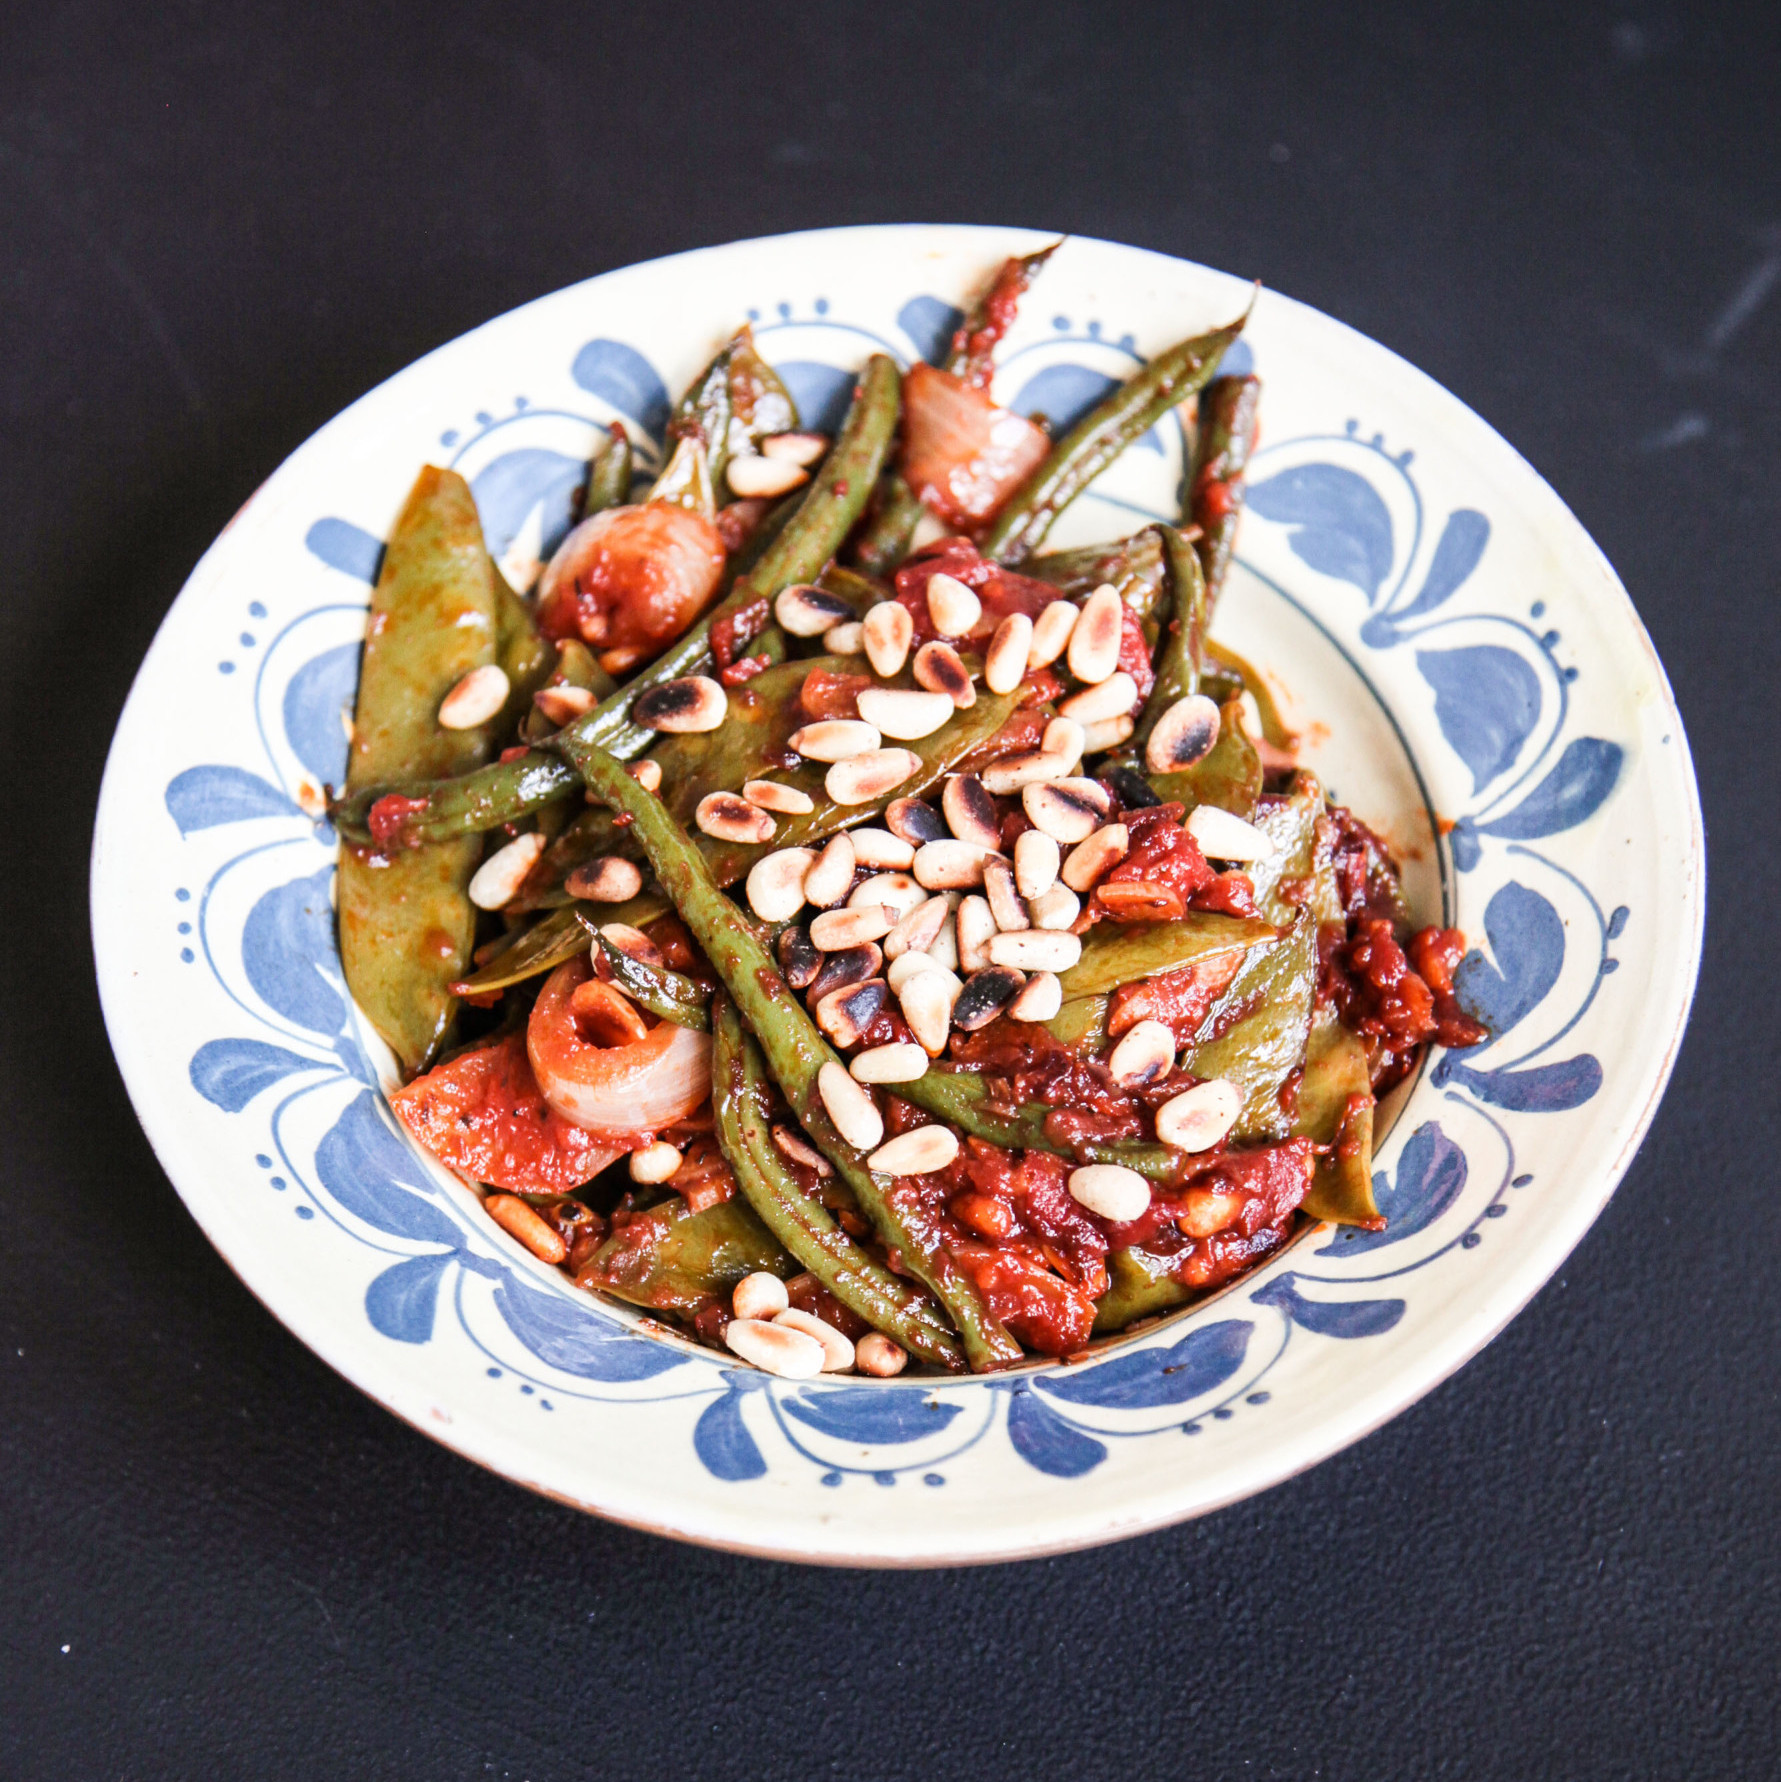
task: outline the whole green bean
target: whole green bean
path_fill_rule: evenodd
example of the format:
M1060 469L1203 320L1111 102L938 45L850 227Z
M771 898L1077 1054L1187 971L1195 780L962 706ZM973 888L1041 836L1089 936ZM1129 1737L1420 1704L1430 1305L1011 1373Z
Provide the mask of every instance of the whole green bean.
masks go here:
M871 513L852 548L853 562L869 575L884 576L893 573L908 555L914 533L925 509L899 470L890 469L881 477Z
M1256 440L1261 380L1252 374L1216 377L1206 386L1199 405L1198 446L1190 493L1189 516L1201 529L1197 547L1205 575L1209 616L1215 609L1231 560L1243 502L1243 477Z
M1022 567L1022 573L1052 585L1068 598L1082 600L1104 583L1113 585L1125 604L1144 625L1148 636L1155 641L1158 611L1170 580L1159 527L1152 526L1112 543L1054 552L1031 558Z
M941 368L978 388L987 389L993 376L993 353L1013 319L1020 298L1062 243L1061 239L1029 255L1008 257L984 287L951 340Z
M633 479L633 455L628 436L621 423L613 423L609 429L611 441L592 463L583 498L581 517L587 518L608 508L628 503Z
M1224 352L1243 329L1248 312L1232 323L1177 344L1159 355L1091 411L1061 439L1004 508L980 544L984 555L1012 567L1033 555L1061 511L1131 444L1210 378Z
M666 966L650 965L623 952L602 934L599 942L602 954L620 988L648 1012L673 1025L704 1031L711 1030L711 987Z
M823 1064L841 1062L790 989L751 923L714 883L701 855L656 797L637 782L611 754L585 743L572 728L552 739L549 746L577 766L593 795L628 816L660 883L756 1035L792 1111L821 1151L828 1156L887 1245L901 1252L911 1270L932 1289L957 1325L973 1369L989 1368L1019 1360L1022 1351L988 1307L976 1286L934 1232L908 1219L892 1195L892 1182L869 1169L864 1155L842 1137L818 1094L817 1079Z
M963 1364L958 1342L933 1304L914 1284L886 1270L848 1236L822 1204L804 1191L771 1140L766 1063L730 998L719 997L715 1005L712 1096L718 1141L737 1178L739 1188L765 1226L788 1252L845 1306L925 1360L956 1370Z
M1156 661L1156 679L1129 744L1131 751L1140 758L1152 730L1163 714L1181 698L1198 692L1207 618L1207 591L1200 560L1192 544L1176 528L1158 525L1171 585L1173 611Z

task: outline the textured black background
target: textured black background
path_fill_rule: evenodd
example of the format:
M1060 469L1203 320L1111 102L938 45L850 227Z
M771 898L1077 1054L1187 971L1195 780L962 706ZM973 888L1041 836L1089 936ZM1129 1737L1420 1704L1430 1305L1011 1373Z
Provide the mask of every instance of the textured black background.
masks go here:
M1774 947L1776 599L1781 560L1781 31L1774 6L1455 8L1117 8L924 6L721 9L392 5L12 4L0 16L0 380L7 868L0 872L10 956L0 1130L0 1776L37 1777L1107 1776L1556 1777L1774 1775L1779 1596ZM1657 1126L1612 1205L1563 1273L1479 1360L1380 1435L1254 1503L1115 1549L1000 1569L907 1575L814 1572L677 1548L540 1502L426 1442L332 1376L254 1303L193 1227L142 1139L109 1057L92 982L83 888L92 808L110 728L149 637L201 549L288 452L362 389L487 316L585 275L684 247L814 224L918 218L1019 222L1128 240L1258 276L1386 341L1470 402L1544 471L1617 563L1671 671L1696 751L1714 853L1709 947L1693 1028Z

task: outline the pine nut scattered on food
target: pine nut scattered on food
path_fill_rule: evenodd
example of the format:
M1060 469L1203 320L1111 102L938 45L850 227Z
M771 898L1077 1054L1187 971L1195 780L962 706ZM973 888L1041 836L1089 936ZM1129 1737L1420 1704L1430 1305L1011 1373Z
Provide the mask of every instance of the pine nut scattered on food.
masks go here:
M1034 927L1046 930L1070 930L1080 914L1081 898L1067 886L1060 882L1054 884L1037 897L1029 900L1029 914Z
M930 957L949 970L957 972L959 965L956 924L957 905L953 903L938 935L925 950ZM958 897L959 892L946 892L948 900Z
M823 998L816 1004L813 1015L819 1029L838 1047L846 1049L859 1044L870 1026L882 1012L888 999L888 986L883 980L870 980L864 983L844 987Z
M568 725L591 710L596 701L591 689L568 685L543 687L533 694L533 704L552 723L560 727Z
M1034 622L1027 662L1028 670L1048 666L1065 652L1079 617L1079 608L1068 600L1059 599L1046 606Z
M815 809L814 800L800 789L783 783L764 780L750 780L743 785L742 795L747 802L767 811L789 815L807 815Z
M959 773L948 777L942 795L943 812L954 837L987 850L998 850L1000 843L1000 824L994 802L979 776L971 773Z
M1150 1204L1152 1193L1149 1182L1136 1172L1122 1166L1101 1164L1075 1169L1067 1179L1068 1191L1078 1203L1111 1223L1125 1224L1141 1216Z
M438 723L442 728L461 731L478 727L497 716L509 697L511 684L505 671L496 664L486 664L471 670L459 680L442 701L438 713Z
M771 1135L776 1146L784 1155L810 1169L821 1179L833 1175L833 1164L811 1145L801 1132L785 1124L778 1124L771 1128Z
M926 1125L902 1134L883 1144L867 1158L868 1166L874 1171L895 1176L927 1174L946 1167L956 1159L960 1148L958 1137L948 1126Z
M848 620L833 626L822 634L823 647L826 653L837 655L858 655L863 651L864 627L858 620Z
M982 609L980 599L970 588L953 576L940 572L931 576L926 585L928 610L936 631L944 638L966 638L980 617Z
M518 837L504 846L480 865L469 884L468 894L474 906L487 910L500 910L513 899L546 846L543 834L532 832Z
M1057 717L1049 723L1042 737L1041 752L1068 763L1064 777L1074 774L1086 747L1086 733L1083 727L1071 718Z
M728 708L725 690L717 681L705 676L692 676L669 681L645 690L632 704L631 717L641 727L668 733L699 733L717 729L725 720Z
M948 829L941 814L930 804L919 798L905 797L893 801L886 807L885 820L890 831L916 848L946 836Z
M1083 782L1068 780L1029 785L1022 790L1022 807L1027 819L1040 831L1062 846L1069 846L1083 841L1102 825L1111 801L1104 804L1085 795L1078 789Z
M903 872L887 872L877 874L864 881L853 890L848 899L848 908L880 906L889 911L893 918L893 928L917 908L929 901L929 893L910 874Z
M878 1331L868 1331L855 1346L855 1364L859 1372L876 1378L891 1378L902 1372L908 1361L907 1352L892 1339Z
M870 608L862 619L864 649L875 673L886 680L895 677L905 665L914 635L913 617L907 607L894 600L886 600Z
M996 795L1009 795L1035 784L1066 777L1073 770L1074 762L1062 756L1041 750L1007 757L986 764L980 771L979 777L987 791Z
M873 827L863 827L848 831L858 865L865 868L907 871L913 863L915 849L913 844L887 830Z
M900 999L909 980L920 973L945 970L930 954L922 950L904 949L890 964L886 971L887 980L892 990Z
M953 1004L952 1023L963 1032L977 1031L1006 1010L1023 989L1026 981L1022 971L1008 967L990 966L971 974Z
M1215 702L1203 694L1192 694L1175 701L1157 721L1145 745L1146 766L1155 774L1186 770L1206 758L1219 738L1222 712Z
M568 1245L558 1231L524 1200L515 1195L504 1193L489 1193L484 1200L484 1207L495 1222L542 1261L554 1265L562 1264L568 1254Z
M765 1271L758 1271L745 1276L732 1291L732 1312L736 1318L770 1320L789 1306L789 1300L784 1282L775 1275Z
M776 1376L797 1379L814 1378L822 1372L826 1354L823 1345L809 1334L772 1322L751 1318L734 1318L724 1329L724 1340L727 1346L742 1359Z
M1083 726L1086 733L1105 720L1129 715L1138 702L1136 682L1127 671L1118 670L1102 681L1060 701L1057 708L1060 714Z
M807 468L821 458L828 450L829 440L824 433L805 431L794 431L771 435L762 439L759 447L761 454L771 459Z
M631 764L628 770L632 778L648 792L659 792L662 781L662 769L659 762L651 759L642 759Z
M811 849L785 848L766 855L751 867L745 882L745 893L750 909L764 922L782 922L792 919L805 904L804 880L816 858Z
M1023 930L1032 925L1027 910L1016 889L1013 867L1009 862L998 856L984 860L984 891L998 930L1006 932Z
M1096 685L1111 676L1117 668L1123 625L1123 604L1116 589L1110 584L1102 584L1089 597L1069 638L1067 657L1070 673L1085 685Z
M917 684L930 691L947 694L957 709L966 709L975 704L975 690L971 675L951 645L941 641L929 641L916 652L914 674Z
M820 954L821 966L814 981L809 986L807 1001L812 1007L837 989L863 983L878 975L884 963L883 952L876 943L866 942L853 947Z
M629 1172L633 1180L642 1184L659 1184L669 1181L681 1166L682 1154L676 1147L665 1141L658 1140L630 1154Z
M1123 823L1104 825L1074 848L1064 862L1060 875L1064 884L1078 893L1087 894L1105 873L1124 857L1129 847L1129 831Z
M849 1062L850 1073L861 1083L890 1084L916 1081L926 1073L929 1061L928 1054L920 1044L909 1042L894 1042L860 1051Z
M985 659L984 680L989 690L1000 695L1013 692L1019 685L1027 670L1034 629L1032 620L1025 613L1010 613L1001 621L992 637Z
M1220 1078L1200 1083L1163 1103L1154 1116L1158 1141L1183 1151L1198 1152L1210 1149L1222 1142L1238 1119L1244 1101L1240 1088L1228 1080Z
M1022 971L1064 972L1076 965L1081 957L1081 939L1074 934L1056 930L1029 929L1020 931L998 933L986 944L990 964Z
M713 792L701 799L695 810L695 824L702 832L717 839L747 844L758 844L772 841L777 827L771 814L733 793Z
M912 740L925 737L940 729L953 715L956 708L947 693L889 688L869 688L859 693L857 703L862 719L877 727L884 736L899 740Z
M601 936L627 957L644 964L659 968L665 965L665 958L658 946L641 930L624 923L608 923L599 928Z
M740 453L732 456L726 467L726 480L732 492L742 498L773 498L787 493L808 481L808 472L797 464L752 453Z
M883 941L886 958L896 961L909 952L923 952L937 937L946 920L948 906L944 896L928 896L919 904L908 910Z
M835 626L854 620L854 608L850 602L814 584L796 584L780 592L774 603L774 616L781 628L791 635L802 638L819 637Z
M1055 973L1041 972L1031 977L1006 1011L1011 1019L1030 1023L1047 1022L1059 1013L1062 1000L1061 980Z
M849 1338L833 1326L798 1308L789 1307L775 1315L773 1323L778 1328L796 1331L817 1342L823 1351L822 1372L840 1372L852 1368L855 1360L855 1346Z
M939 1056L946 1048L954 1007L963 987L954 973L930 961L927 968L911 971L897 988L900 1008L905 1022L923 1050L931 1056ZM926 955L904 955L910 959L925 959Z
M1268 834L1254 825L1217 806L1201 803L1188 817L1184 826L1208 857L1237 862L1243 862L1268 858L1275 852L1275 844Z
M962 889L981 884L984 862L992 850L982 844L949 837L925 844L915 852L912 870L917 882L930 890Z
M967 972L976 972L991 964L989 945L997 930L993 913L986 897L968 896L961 902L957 914L957 935L961 966Z
M1087 727L1084 736L1084 753L1089 754L1100 753L1114 748L1128 740L1135 730L1135 719L1128 714L1102 720Z
M881 939L894 927L896 918L892 911L880 905L831 909L815 917L809 925L812 942L821 952L830 952Z
M639 866L631 860L610 856L580 864L567 875L565 888L573 898L589 901L613 903L626 902L640 894L644 877Z
M851 886L857 863L851 837L843 831L830 839L807 872L803 886L804 900L823 910L839 903Z
M801 727L788 738L788 746L807 759L835 764L880 749L882 738L874 724L856 719L826 719Z
M1017 888L1023 897L1031 899L1041 896L1056 883L1061 860L1061 851L1057 840L1037 827L1020 833L1014 844L1013 859Z
M881 1142L883 1135L882 1117L866 1090L851 1077L844 1066L833 1060L821 1065L818 1075L818 1094L826 1111L843 1139L857 1150L870 1151Z
M875 749L834 764L825 777L825 791L833 803L849 806L873 802L916 773L922 765L920 757L908 749Z
M775 952L782 974L791 988L802 990L814 983L823 968L824 956L813 947L806 926L795 924L784 929L775 943Z
M1167 1074L1174 1066L1176 1046L1173 1031L1158 1020L1146 1019L1138 1022L1120 1037L1107 1057L1106 1064L1115 1081L1125 1087L1142 1086Z

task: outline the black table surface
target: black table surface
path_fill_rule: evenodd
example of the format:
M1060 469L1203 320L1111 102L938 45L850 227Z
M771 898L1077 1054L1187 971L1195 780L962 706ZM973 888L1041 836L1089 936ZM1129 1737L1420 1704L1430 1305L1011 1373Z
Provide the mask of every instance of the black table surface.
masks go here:
M3 626L11 960L0 1091L0 1777L774 1777L787 1776L1771 1777L1781 1765L1781 1394L1777 1368L1776 951L1751 918L1773 901L1777 782L1765 738L1781 678L1781 12L1644 1L1510 8L1271 6L1213 16L1185 7L524 8L453 1L268 8L13 1L0 25L0 480L6 520ZM1000 1568L901 1574L817 1571L677 1547L546 1503L433 1445L347 1386L268 1316L203 1240L147 1148L112 1063L93 985L84 890L92 811L109 734L144 648L195 559L248 494L314 429L370 385L484 318L586 275L694 245L818 224L909 219L1006 221L1122 239L1257 276L1386 342L1471 403L1547 476L1616 563L1670 671L1695 751L1712 845L1711 922L1694 1023L1657 1123L1608 1210L1562 1271L1485 1354L1381 1433L1262 1498L1124 1546Z

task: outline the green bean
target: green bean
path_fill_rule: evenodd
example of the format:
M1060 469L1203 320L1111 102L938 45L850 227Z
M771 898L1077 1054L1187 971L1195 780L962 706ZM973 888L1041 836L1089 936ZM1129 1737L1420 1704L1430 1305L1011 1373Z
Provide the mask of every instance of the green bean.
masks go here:
M452 986L457 995L484 997L552 970L589 949L588 933L577 920L577 907L572 905L553 911L514 940L472 974Z
M957 1325L972 1367L981 1369L1019 1360L1021 1351L935 1232L910 1219L894 1197L892 1181L871 1171L863 1154L841 1137L816 1090L822 1065L840 1061L783 978L752 925L714 883L701 855L653 794L641 786L611 754L586 744L571 728L550 743L578 768L594 796L629 817L657 878L762 1045L771 1070L799 1122L833 1164L886 1244L901 1252L911 1270L933 1290Z
M1181 698L1198 693L1207 617L1206 589L1200 561L1191 543L1174 527L1159 526L1155 529L1161 538L1172 591L1172 615L1156 663L1156 678L1129 745L1133 754L1141 759L1146 742L1160 717Z
M621 423L613 423L609 429L610 442L592 463L582 501L581 517L585 519L608 508L628 503L633 479L633 455L628 436Z
M871 513L852 547L853 562L867 574L881 576L892 574L908 555L913 537L925 508L899 470L891 469L884 472L879 482Z
M738 1186L769 1232L841 1303L921 1358L955 1370L963 1363L958 1343L930 1300L914 1284L891 1273L854 1242L821 1203L803 1190L771 1139L766 1063L730 998L720 997L715 1007L712 1096L718 1142L737 1177Z
M603 935L599 942L602 954L613 975L613 979L626 994L648 1012L673 1025L704 1031L711 1031L711 987L666 966L650 965L623 952Z
M951 340L941 368L966 382L987 390L993 375L993 352L1013 320L1018 301L1061 244L1061 240L1029 255L1008 257L981 292Z
M1051 553L1029 559L1022 567L1022 573L1055 586L1065 597L1081 600L1103 584L1111 583L1154 642L1158 612L1169 577L1160 528L1153 525L1117 542Z
M1106 1260L1111 1284L1098 1302L1093 1334L1106 1335L1124 1330L1140 1319L1175 1309L1199 1297L1200 1291L1175 1280L1169 1271L1179 1264L1180 1257L1158 1254L1135 1246L1114 1251Z
M576 1276L579 1286L602 1289L625 1301L657 1310L696 1313L717 1301L727 1302L736 1285L749 1274L768 1271L785 1279L795 1272L795 1265L743 1198L732 1198L693 1212L678 1195L671 1195L660 1204L635 1214L597 1250Z
M980 544L985 556L1016 567L1035 552L1061 511L1129 446L1210 378L1224 352L1244 327L1248 312L1235 322L1180 343L1162 353L1095 408L1062 438L1006 505Z
M1252 374L1216 377L1207 385L1199 403L1198 444L1190 494L1190 519L1201 528L1197 548L1205 574L1208 615L1214 611L1230 565L1243 501L1243 478L1256 441L1260 380Z

